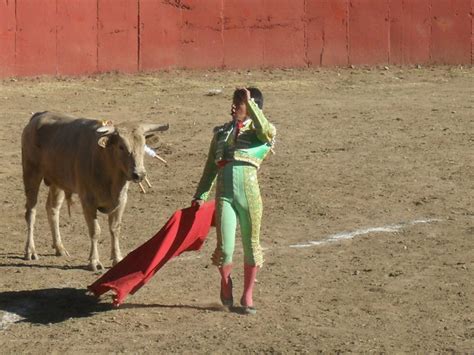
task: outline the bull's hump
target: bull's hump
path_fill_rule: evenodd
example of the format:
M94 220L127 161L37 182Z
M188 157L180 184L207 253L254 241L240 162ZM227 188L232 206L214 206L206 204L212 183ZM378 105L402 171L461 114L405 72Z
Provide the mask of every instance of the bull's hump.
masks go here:
M38 136L42 142L42 143L55 148L62 147L71 151L89 151L97 146L97 137L96 130L99 126L99 121L81 118L80 118L69 121L64 120L49 124L38 130Z
M90 118L82 117L78 117L59 112L53 111L43 111L41 112L36 112L31 116L30 121L38 121L60 123L69 123L78 120L82 121L86 124L92 124L100 126L104 125L106 123L111 125L112 121L106 120L101 120Z
M33 119L37 118L40 124L42 125L60 123L65 123L73 121L76 118L61 113L49 111L45 111L45 112L35 114L32 118Z

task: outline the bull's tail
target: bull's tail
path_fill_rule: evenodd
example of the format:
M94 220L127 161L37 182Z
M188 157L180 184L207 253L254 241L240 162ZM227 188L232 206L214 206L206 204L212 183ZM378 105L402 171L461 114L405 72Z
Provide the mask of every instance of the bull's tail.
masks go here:
M66 191L65 193L65 197L68 209L68 214L70 218L71 216L71 208L74 204L74 201L72 199L72 193Z

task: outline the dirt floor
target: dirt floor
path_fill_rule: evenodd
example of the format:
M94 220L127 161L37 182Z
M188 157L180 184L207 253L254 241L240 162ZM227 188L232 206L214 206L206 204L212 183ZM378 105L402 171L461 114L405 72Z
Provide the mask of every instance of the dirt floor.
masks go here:
M43 78L0 81L0 204L0 353L215 353L416 352L474 352L473 278L474 264L474 152L474 69L458 68L229 71L176 71L129 76L113 74L81 78ZM54 110L79 116L119 121L168 122L171 129L154 145L169 162L169 167L147 157L145 161L153 187L142 195L137 185L131 185L121 244L124 255L154 235L176 209L188 206L201 173L213 127L229 119L230 98L236 85L257 85L265 94L265 113L278 129L277 153L269 157L259 173L265 209L261 236L267 262L259 274L255 294L258 315L247 316L224 310L219 304L219 275L209 261L216 240L213 230L201 251L185 254L171 262L119 309L110 308L110 297L98 303L84 291L99 275L85 269L88 262L89 241L80 206L77 202L70 218L63 206L61 229L70 257L54 257L45 211L46 187L42 187L37 217L36 244L41 260L23 261L26 230L21 172L20 133L34 111ZM100 250L102 262L109 268L110 244L105 217L101 215L102 235ZM242 290L242 250L237 243L234 278L236 299ZM207 92L221 88L222 93L208 97Z

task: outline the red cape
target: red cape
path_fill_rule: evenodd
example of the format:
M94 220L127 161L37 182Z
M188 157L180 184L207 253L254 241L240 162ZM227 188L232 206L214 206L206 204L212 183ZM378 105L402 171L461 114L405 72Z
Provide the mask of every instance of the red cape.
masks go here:
M186 251L199 250L208 234L211 226L214 226L215 201L205 202L201 207L191 207L176 211L161 230L153 237L130 253L121 261L110 269L88 288L98 297L109 290L115 291L114 305L119 306L129 293L133 294L145 284L170 259Z

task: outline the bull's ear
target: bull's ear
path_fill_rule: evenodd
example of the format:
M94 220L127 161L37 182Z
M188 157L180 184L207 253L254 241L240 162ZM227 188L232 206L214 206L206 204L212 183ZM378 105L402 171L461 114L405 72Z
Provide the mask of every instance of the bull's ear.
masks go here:
M159 132L165 131L169 129L169 124L142 124L140 125L143 131L143 135L147 138L151 137L154 133Z
M98 145L103 148L106 148L108 143L109 143L109 136L103 136L98 139Z

